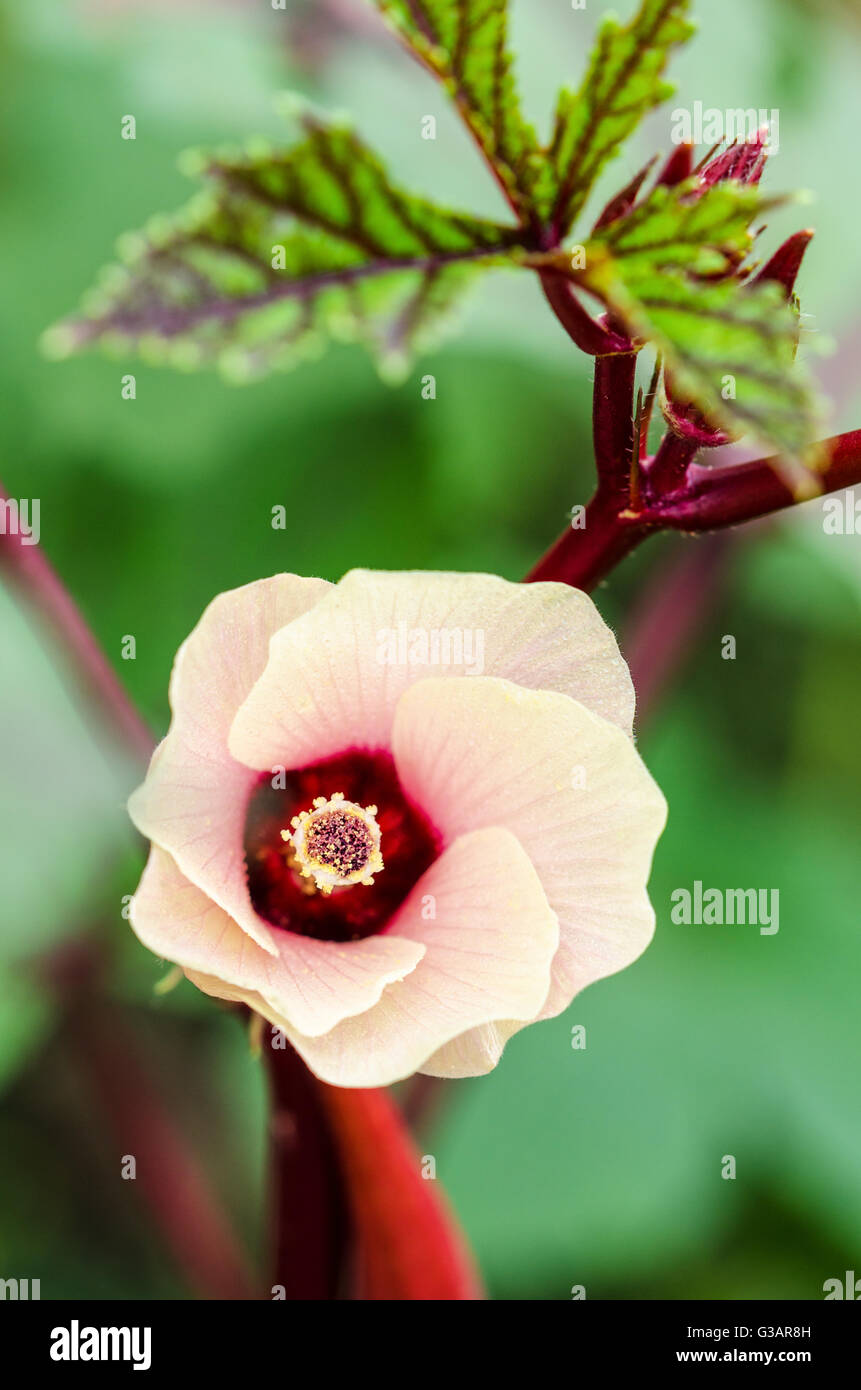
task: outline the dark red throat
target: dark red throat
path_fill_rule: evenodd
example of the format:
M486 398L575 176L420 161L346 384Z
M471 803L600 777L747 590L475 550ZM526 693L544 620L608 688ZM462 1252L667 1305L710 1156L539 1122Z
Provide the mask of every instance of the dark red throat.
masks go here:
M420 809L406 798L389 753L354 750L278 777L263 773L249 800L244 841L250 896L258 914L276 927L316 939L334 941L358 940L381 932L417 881L440 853L440 838ZM334 890L330 896L314 890L288 864L290 849L281 836L282 829L289 830L293 816L312 809L316 797L331 798L337 791L360 806L375 805L381 833L380 848L385 866L371 885L358 884Z

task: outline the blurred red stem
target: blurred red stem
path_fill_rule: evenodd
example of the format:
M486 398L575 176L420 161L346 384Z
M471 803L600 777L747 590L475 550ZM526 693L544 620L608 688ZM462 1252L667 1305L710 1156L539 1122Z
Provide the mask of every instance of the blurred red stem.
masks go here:
M670 684L696 641L698 633L717 601L736 537L724 531L698 539L695 544L687 545L645 585L630 616L622 644L637 694L637 723L640 730L651 715L658 700Z
M423 1177L420 1156L409 1136L400 1112L386 1091L342 1089L321 1085L321 1095L340 1151L345 1183L358 1241L359 1296L364 1300L431 1301L462 1301L482 1298L482 1293L468 1250L434 1177Z
M424 1131L432 1127L436 1109L445 1090L445 1082L439 1078L418 1072L404 1085L400 1098L401 1113L410 1132Z
M75 603L46 558L40 545L26 543L27 537L9 529L8 520L0 532L0 571L38 613L65 656L82 690L125 746L146 766L155 744L153 736L130 700ZM8 499L0 488L0 505Z
M268 1205L272 1244L271 1284L283 1286L287 1300L335 1300L343 1289L348 1232L346 1196L338 1156L322 1099L320 1086L295 1051L282 1036L266 1027L264 1049L271 1091L270 1147L270 1199Z
M422 1178L421 1160L410 1139L401 1113L385 1090L340 1089L318 1081L291 1046L264 1048L273 1098L271 1169L275 1255L274 1283L283 1285L288 1299L330 1300L346 1296L346 1257L349 1245L355 1245L355 1296L362 1300L461 1300L481 1297L466 1245L432 1178Z
M171 1120L163 1102L138 1059L134 1043L118 1010L109 1010L96 999L85 997L71 1020L71 1037L111 1136L117 1172L124 1154L136 1158L135 1189L140 1193L190 1289L203 1299L244 1300L256 1297L245 1255L223 1215L204 1171Z

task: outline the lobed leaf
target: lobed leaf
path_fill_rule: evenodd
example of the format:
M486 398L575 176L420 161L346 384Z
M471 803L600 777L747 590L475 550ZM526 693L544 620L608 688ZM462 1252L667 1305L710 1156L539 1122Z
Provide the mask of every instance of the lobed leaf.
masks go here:
M718 274L740 264L753 246L751 223L758 214L779 205L781 199L765 199L757 188L734 182L718 183L704 190L695 176L673 187L657 186L633 208L594 233L589 243L591 255L600 259L608 253L616 263L624 262L627 279L664 267L683 267L692 273L704 276Z
M379 159L349 129L325 125L307 113L302 119L305 140L284 152L259 141L241 153L195 160L209 185L176 216L153 218L145 230L120 242L125 265L109 267L84 303L83 314L50 330L47 348L60 356L92 342L136 347L150 360L192 367L215 361L230 375L245 377L292 362L320 347L327 337L362 338L386 365L401 365L415 347L426 343L461 290L483 266L516 258L516 230L449 211L394 187Z
M720 278L727 268L738 266L751 247L750 219L766 205L755 189L736 184L719 184L692 200L691 181L672 190L659 188L622 219L601 231L587 246L587 265L580 282L600 296L634 336L655 342L665 356L675 382L700 410L732 433L751 433L764 443L775 445L789 463L801 461L812 444L816 428L815 398L806 376L794 363L798 339L798 310L776 283L741 283L735 278Z
M639 11L627 26L610 15L603 22L585 79L579 90L560 92L549 156L556 186L549 220L560 236L567 232L584 205L601 170L633 132L646 113L667 98L674 89L663 81L662 76L671 48L687 40L694 30L686 18L690 0L642 0Z
M540 151L534 130L522 117L508 45L508 0L373 0L412 53L446 87L520 220L530 221L545 168L545 157Z

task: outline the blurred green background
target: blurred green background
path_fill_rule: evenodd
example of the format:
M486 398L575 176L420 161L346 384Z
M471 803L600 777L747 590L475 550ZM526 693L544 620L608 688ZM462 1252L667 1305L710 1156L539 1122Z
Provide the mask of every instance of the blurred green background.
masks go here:
M495 215L497 196L438 92L383 35L360 0L296 3L280 14L263 3L74 3L40 6L8 0L0 8L3 320L2 480L12 497L40 497L42 542L154 730L167 727L167 676L177 647L217 591L284 569L335 578L352 565L485 569L521 578L591 490L589 362L571 349L528 277L491 276L466 305L457 332L396 391L382 384L360 350L337 348L319 361L245 388L93 357L53 366L38 355L39 333L74 306L121 233L189 196L175 160L183 148L280 130L272 96L289 87L352 113L403 183ZM825 537L817 502L743 536L681 669L641 732L641 749L671 804L652 883L659 924L654 945L632 969L587 991L564 1016L519 1035L492 1076L446 1087L422 1143L460 1214L493 1296L562 1299L584 1284L589 1298L821 1298L823 1281L861 1267L861 945L858 870L861 654L861 536ZM264 1091L240 1027L188 984L159 999L151 991L166 969L137 944L120 912L142 865L122 809L134 772L71 694L66 669L17 601L0 589L2 764L0 842L0 1277L42 1278L42 1297L186 1297L102 1125L73 1033L43 975L65 943L91 931L140 1050L252 1248L260 1243ZM695 5L701 33L672 66L679 97L652 118L602 183L594 206L668 139L672 104L780 108L780 152L768 170L772 189L812 188L813 205L780 213L766 240L808 223L819 231L800 281L809 356L820 339L841 350L814 360L832 401L831 430L861 425L857 143L861 33L857 7L772 0ZM514 38L529 112L545 129L558 81L578 79L602 3L576 13L561 0L515 2ZM698 879L710 886L779 888L781 931L673 926L669 893ZM622 635L639 592L691 542L676 538L648 546L597 593L601 609ZM438 115L438 141L418 140L420 117ZM437 400L421 400L420 376L436 374ZM136 373L137 400L120 398L123 372ZM137 117L137 141L119 139L124 114ZM720 659L725 633L737 637L737 661ZM271 530L273 505L287 506L287 530ZM571 1049L572 1025L586 1025L586 1051ZM736 1156L737 1180L721 1180L723 1155ZM120 660L125 635L136 636L136 660Z

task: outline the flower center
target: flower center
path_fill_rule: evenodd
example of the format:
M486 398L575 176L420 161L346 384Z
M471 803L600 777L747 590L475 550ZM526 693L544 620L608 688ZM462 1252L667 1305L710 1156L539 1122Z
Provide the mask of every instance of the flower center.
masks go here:
M315 798L312 810L303 812L292 818L292 832L282 829L281 837L292 846L294 864L304 878L311 878L323 894L330 894L335 887L347 887L357 883L372 887L374 880L373 875L384 868L380 849L381 831L376 819L377 807L373 805L364 808L344 798L344 793L336 792L329 801L322 797Z
M405 794L389 753L354 749L317 763L274 775L262 774L250 795L245 819L244 848L249 893L256 912L274 927L319 940L347 942L385 931L393 914L441 851L441 838L422 812Z

